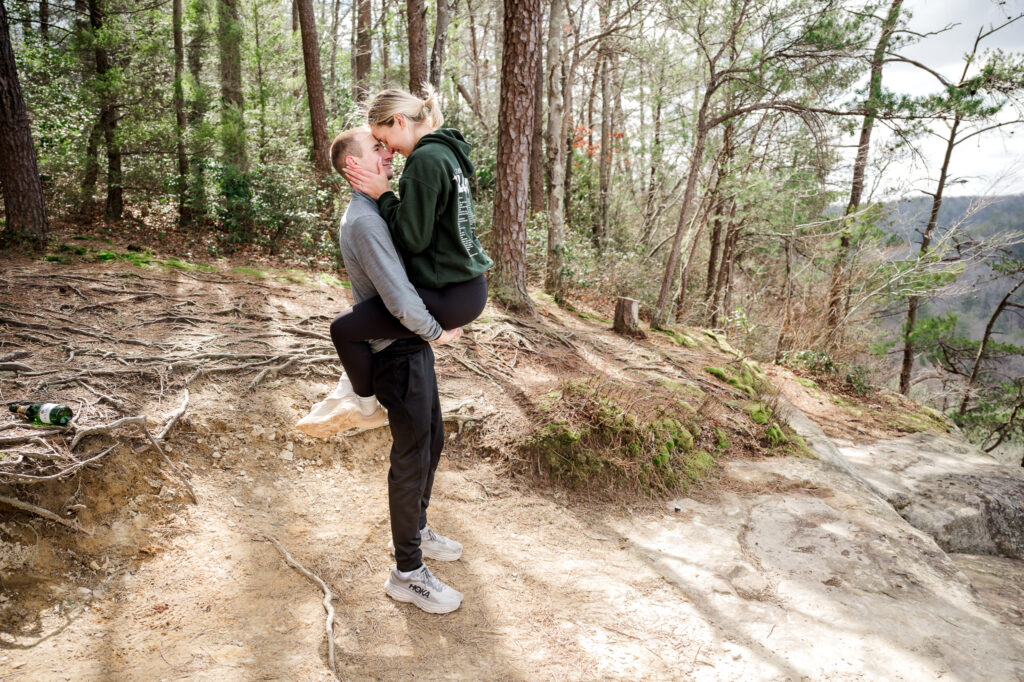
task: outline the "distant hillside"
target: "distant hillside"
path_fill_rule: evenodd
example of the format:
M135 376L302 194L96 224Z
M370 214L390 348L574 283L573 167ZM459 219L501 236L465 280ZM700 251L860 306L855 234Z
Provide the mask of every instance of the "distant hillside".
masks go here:
M977 238L984 238L1024 231L1024 194L998 197L949 197L944 199L940 210L937 229L938 235L942 235L953 226L963 222L962 235ZM979 338L992 312L1009 287L1007 278L994 279L995 273L989 267L974 267L963 274L957 282L967 292L931 299L924 308L924 314L930 316L952 312L959 317L958 331L968 337ZM907 241L918 242L928 219L932 203L931 197L925 196L890 204L890 222L885 228ZM1019 316L1003 314L996 329L1001 336L1001 341L1024 345L1024 321ZM1013 246L1011 250L1014 257L1024 259L1024 243Z
M998 234L1024 231L1024 195L1009 195L998 197L945 197L940 210L937 228L940 234L963 221L969 235L980 238L990 237ZM928 219L932 203L932 197L923 196L917 198L900 201L890 205L890 217L892 221L888 229L906 239L917 241ZM1024 259L1024 243L1013 248L1015 257Z

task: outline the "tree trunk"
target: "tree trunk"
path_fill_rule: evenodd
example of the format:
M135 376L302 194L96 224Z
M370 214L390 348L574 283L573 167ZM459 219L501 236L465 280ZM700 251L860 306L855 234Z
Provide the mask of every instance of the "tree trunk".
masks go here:
M591 151L594 147L594 132L595 128L594 113L594 106L597 92L600 82L600 77L604 60L604 44L606 39L603 35L599 40L599 47L595 60L595 66L592 78L587 105L587 135L588 147Z
M185 149L186 122L183 84L184 74L184 48L182 24L183 20L183 0L172 0L172 26L174 50L174 75L173 102L176 123L175 138L178 172L177 187L179 224L188 224L192 221L188 211L186 191L188 179L188 162Z
M355 71L353 80L354 86L354 101L359 102L366 98L368 85L367 81L371 67L372 57L371 32L371 0L357 0L356 41Z
M695 259L701 236L710 219L712 208L716 202L717 185L707 197L701 210L695 233L691 241L691 246L687 257L682 263L680 274L680 279L675 301L675 309L674 316L677 322L685 317L685 311L686 295L691 266Z
M40 34L43 44L49 44L49 28L50 24L49 9L49 4L48 0L40 0L39 5L39 20Z
M338 40L338 31L340 4L340 0L334 0L331 29L331 47L329 73L328 83L327 87L330 94L330 110L329 114L333 117L338 113L337 98L338 89L336 79L336 71Z
M707 113L712 92L708 90L705 94L698 112L696 134L687 181L676 231L666 265L656 306L651 321L651 326L656 327L664 324L673 281L683 241L683 237L689 226L691 209L698 182L700 168L703 162L704 150L708 133Z
M568 63L568 67L563 70L562 90L563 96L563 115L565 122L563 129L563 143L565 147L565 165L563 193L565 208L568 209L568 203L572 195L572 172L574 161L575 126L572 116L573 106L575 75L580 59L580 28L570 21L574 35L574 40L572 56ZM568 11L568 0L564 0L566 8Z
M18 76L9 30L8 16L4 4L0 1L0 184L2 188L6 221L1 240L6 244L24 243L34 248L44 247L50 231L29 120Z
M648 245L655 229L656 202L658 189L661 185L659 172L661 164L662 150L662 115L664 98L663 94L664 84L660 77L655 102L654 131L648 184L646 191L640 244Z
M728 305L724 300L729 284L728 280L731 276L732 264L734 259L735 249L739 234L739 226L731 219L735 212L735 203L730 213L730 218L726 232L721 261L716 279L715 289L712 300L710 319L710 325L713 329L719 326L722 312Z
M96 208L95 201L96 186L99 174L99 165L98 154L99 144L102 132L100 123L97 119L91 126L86 148L83 177L80 186L80 195L78 213L83 217L90 218L94 216Z
M221 104L221 128L220 132L224 165L238 174L245 174L249 168L246 145L246 132L244 120L244 103L241 73L241 44L243 40L237 0L217 0L218 14L218 35L220 66Z
M563 277L564 225L564 184L566 123L562 87L564 60L562 49L562 34L565 22L565 0L552 0L547 41L547 70L548 114L545 135L548 184L547 190L548 231L545 282L545 292L556 297L562 294L564 287Z
M927 226L922 236L919 253L919 258L923 258L927 254L932 236L937 225L937 220L941 206L952 152L956 144L957 131L961 122L961 115L959 111L955 116L953 124L951 128L936 190L933 196L933 203ZM899 392L907 396L910 387L914 356L914 346L913 337L920 300L919 296L911 295L908 300L908 307L904 328L905 340L901 365Z
M496 266L491 278L493 294L514 309L533 315L535 310L526 290L526 231L529 207L529 163L532 134L535 78L540 50L537 23L540 19L540 0L504 0L503 52L499 109L495 201L493 209L496 258Z
M958 410L961 415L965 413L971 396L971 390L978 376L986 348L991 337L994 326L997 320L1009 303L1014 293L1024 285L1024 278L1006 294L997 306L987 324L972 366L971 372L964 390L964 394Z
M409 68L409 92L422 97L425 93L424 85L429 82L427 67L426 42L426 6L424 0L406 0L408 32Z
M330 176L331 165L329 157L328 140L324 97L317 36L312 0L298 0L303 52L303 58L312 131L314 167L318 179L321 183Z
M900 15L902 0L892 0L887 16L882 25L882 31L872 57L868 97L864 107L866 112L862 124L853 173L851 192L846 212L847 217L858 212L861 201L868 155L873 127L882 95L882 71L888 46ZM845 314L843 301L847 298L845 294L848 284L845 277L850 246L849 228L844 228L840 238L840 247L833 268L828 295L827 334L828 342L831 347L839 347L842 339L842 325Z
M722 157L718 167L717 175L713 192L713 203L712 232L710 238L710 249L706 285L704 297L706 304L710 304L712 293L715 288L716 268L721 242L721 236L724 212L728 201L721 196L721 187L730 170L734 151L733 140L735 124L730 120L726 125L723 134L723 142Z
M258 158L261 164L265 164L268 144L266 106L268 99L264 76L260 26L260 14L257 0L253 0L253 33L255 45L256 71L256 89L258 109Z
M195 19L187 51L187 58L192 97L190 101L187 121L189 126L194 128L200 124L209 109L209 91L202 83L202 57L206 50L208 36L207 13L209 9L206 0L189 0L189 15ZM206 197L206 184L203 157L205 153L204 142L196 130L190 146L191 170L187 192L188 214L193 222L203 219L207 214Z
M380 48L380 55L381 71L385 80L390 79L390 63L389 48L390 44L389 11L389 0L381 0L381 14L378 22L381 27L381 35L378 41Z
M103 137L107 153L107 192L105 210L105 218L109 221L120 221L123 213L123 198L121 152L116 140L117 113L111 92L105 91L102 97L102 107L100 117L100 131ZM96 62L96 74L102 81L110 69L109 58L105 48L101 47L99 42L94 42L94 54ZM103 25L103 13L98 0L89 0L88 4L91 28L95 37L101 30Z
M612 161L612 125L614 102L611 93L611 51L607 40L602 40L603 51L601 73L601 129L599 175L599 201L594 233L595 243L600 251L609 236L609 198ZM608 17L606 8L604 17Z
M544 81L543 56L539 54L534 86L534 107L533 128L530 163L530 215L543 212L545 208L544 167L544 152L543 148L544 130L543 104L544 100ZM538 52L544 43L543 22L541 18L537 23L538 29Z
M455 7L455 0L438 0L437 4L434 37L430 60L430 82L436 91L440 91L443 75L447 32L452 13Z

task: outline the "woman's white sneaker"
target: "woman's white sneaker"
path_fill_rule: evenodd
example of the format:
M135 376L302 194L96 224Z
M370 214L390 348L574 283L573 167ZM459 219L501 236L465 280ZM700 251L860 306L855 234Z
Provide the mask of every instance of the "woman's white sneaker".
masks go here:
M430 572L426 565L422 566L407 577L404 577L393 567L384 587L385 591L389 596L398 601L412 603L426 612L436 614L446 614L458 609L462 602L464 595L444 583Z

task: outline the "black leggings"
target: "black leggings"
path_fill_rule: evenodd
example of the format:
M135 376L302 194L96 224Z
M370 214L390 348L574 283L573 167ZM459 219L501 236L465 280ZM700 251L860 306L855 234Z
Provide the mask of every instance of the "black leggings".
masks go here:
M381 298L377 296L359 303L338 315L332 322L330 328L331 337L355 393L364 397L374 395L371 360L372 355L368 339L398 339L416 336L388 311ZM487 284L485 276L481 275L466 282L451 284L439 289L415 288L427 309L445 330L457 328L469 323L477 318L485 307L487 299Z

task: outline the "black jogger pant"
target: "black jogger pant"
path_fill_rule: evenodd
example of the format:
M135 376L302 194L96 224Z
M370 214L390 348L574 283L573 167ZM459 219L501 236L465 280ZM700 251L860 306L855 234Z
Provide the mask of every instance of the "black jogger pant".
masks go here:
M387 409L393 441L388 478L389 511L397 566L399 571L413 571L421 565L420 532L427 524L426 512L429 502L435 472L444 443L443 422L434 367L434 355L430 344L418 338L396 340L390 347L372 355L372 377L378 400Z
M375 389L371 371L371 351L367 339L403 339L417 336L392 316L379 296L361 302L338 315L332 322L330 328L331 337L355 393L361 396L375 395ZM440 289L415 288L428 309L445 330L460 327L476 319L484 309L487 299L487 284L485 276L481 275L469 281L449 285Z

